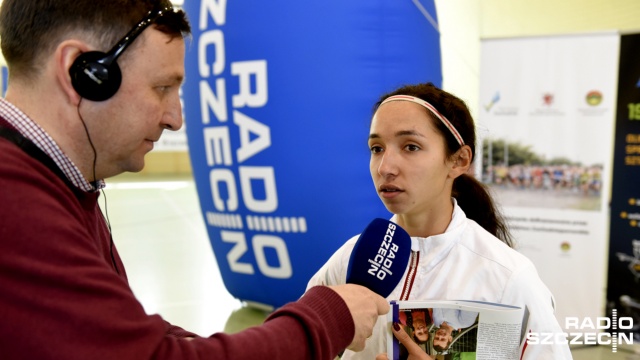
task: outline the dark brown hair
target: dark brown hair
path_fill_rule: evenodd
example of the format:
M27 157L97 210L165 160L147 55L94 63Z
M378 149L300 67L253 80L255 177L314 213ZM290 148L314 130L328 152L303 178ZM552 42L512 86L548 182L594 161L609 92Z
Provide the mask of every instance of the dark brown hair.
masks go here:
M452 194L469 219L476 221L479 225L511 247L513 247L513 241L505 220L499 211L489 192L487 187L472 176L467 174L463 174L454 180ZM406 85L382 96L374 106L374 112L386 98L395 95L407 95L416 97L426 101L436 108L456 128L466 145L471 148L472 156L472 162L475 155L476 139L474 122L467 106L461 99L437 87L431 83L423 83L414 85ZM446 153L449 157L454 155L461 147L453 135L441 121L436 121L428 109L424 109L432 120L437 130L446 140Z
M0 41L3 54L8 66L10 75L19 75L28 78L39 72L43 57L49 56L51 51L62 41L71 36L83 35L95 38L100 43L98 51L108 51L135 25L145 17L149 11L172 7L170 0L4 0L0 8ZM190 26L183 10L170 12L158 18L155 22L156 29L174 37L185 36L190 33Z

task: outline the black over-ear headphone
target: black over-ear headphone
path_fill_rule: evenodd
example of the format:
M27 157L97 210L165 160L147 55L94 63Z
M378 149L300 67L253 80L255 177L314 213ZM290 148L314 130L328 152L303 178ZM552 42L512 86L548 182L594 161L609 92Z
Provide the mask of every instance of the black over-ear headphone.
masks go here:
M103 101L108 99L116 93L120 86L122 78L121 71L116 61L122 53L135 39L139 34L157 19L169 11L173 11L172 7L167 7L160 10L152 10L133 28L110 50L106 53L98 51L92 51L84 53L77 57L69 70L71 78L72 85L78 94L82 97L92 101Z

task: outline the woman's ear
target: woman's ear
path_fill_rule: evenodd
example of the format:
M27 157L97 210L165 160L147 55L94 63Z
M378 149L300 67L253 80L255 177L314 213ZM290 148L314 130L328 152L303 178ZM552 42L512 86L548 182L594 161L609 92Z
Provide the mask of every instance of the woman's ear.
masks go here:
M83 53L89 51L89 48L86 43L76 40L67 40L60 43L56 49L54 54L55 64L55 69L58 85L71 104L77 106L81 100L81 96L77 93L72 84L69 71L76 59Z
M472 159L472 152L470 146L464 145L453 155L453 159L452 166L450 172L450 176L454 179L468 171L471 165Z

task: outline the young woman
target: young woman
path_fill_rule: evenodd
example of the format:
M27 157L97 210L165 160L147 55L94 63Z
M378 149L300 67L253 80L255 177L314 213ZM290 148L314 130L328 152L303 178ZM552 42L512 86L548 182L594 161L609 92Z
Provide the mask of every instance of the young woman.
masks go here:
M403 87L381 97L375 107L375 112L371 122L368 143L371 152L370 171L376 191L387 209L394 214L391 220L405 229L412 236L412 254L403 278L387 299L392 300L462 299L493 302L526 307L529 313L525 331L553 333L562 332L554 315L554 299L539 277L532 262L513 249L508 230L485 187L469 174L476 144L474 122L465 103L452 95L428 83ZM350 255L358 236L354 236L342 246L312 278L308 286L323 284L327 285L344 283ZM386 352L386 319L381 317L363 353L345 351L343 359L374 359L378 354ZM517 357L524 359L572 359L568 345L527 345L524 341Z

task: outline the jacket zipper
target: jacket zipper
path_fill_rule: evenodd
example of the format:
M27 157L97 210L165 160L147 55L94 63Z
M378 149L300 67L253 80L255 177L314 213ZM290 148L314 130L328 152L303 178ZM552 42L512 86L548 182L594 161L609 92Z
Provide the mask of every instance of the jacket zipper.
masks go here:
M408 300L409 295L411 291L416 275L417 271L417 266L419 259L419 251L412 251L410 261L410 267L406 278L404 283L402 292L399 300Z

